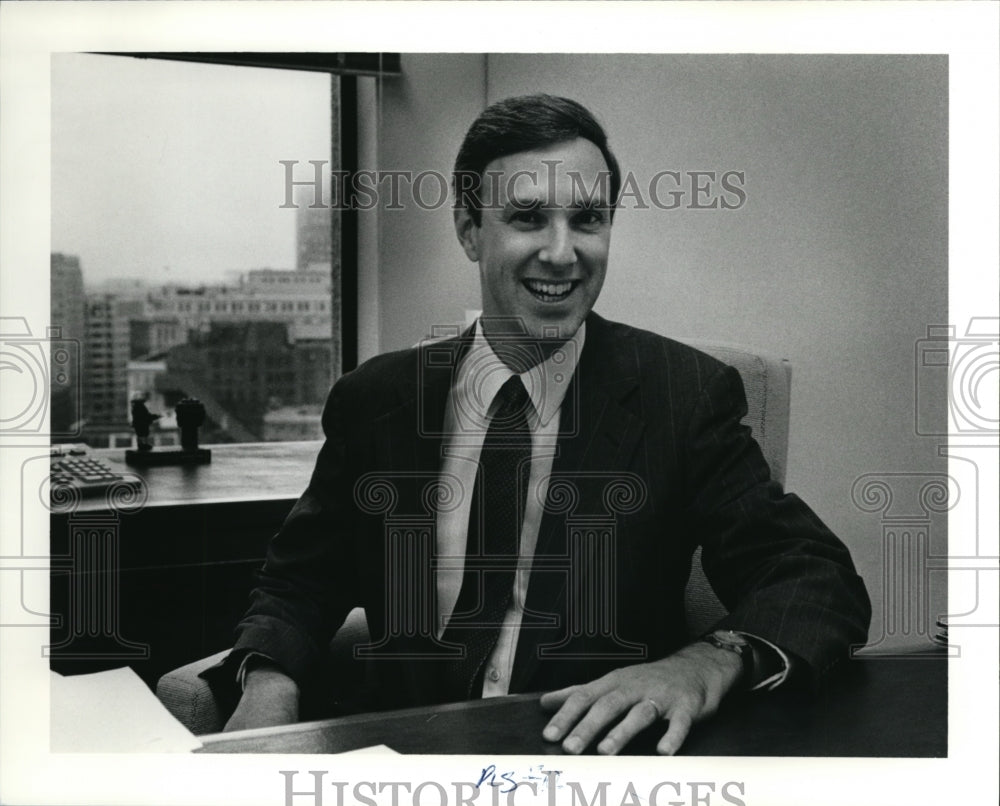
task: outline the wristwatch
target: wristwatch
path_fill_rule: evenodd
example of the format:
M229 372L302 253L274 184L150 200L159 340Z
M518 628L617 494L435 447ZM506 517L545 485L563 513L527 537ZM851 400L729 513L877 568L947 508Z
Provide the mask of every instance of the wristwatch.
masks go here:
M741 659L742 667L741 683L748 686L751 684L754 666L754 655L752 646L746 638L731 630L717 630L703 636L700 640L722 650L733 652Z

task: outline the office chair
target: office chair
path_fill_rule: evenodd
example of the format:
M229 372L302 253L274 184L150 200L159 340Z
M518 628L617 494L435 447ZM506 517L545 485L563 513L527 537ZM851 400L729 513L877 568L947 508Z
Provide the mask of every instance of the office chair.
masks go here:
M788 361L733 345L695 340L683 341L734 367L740 373L747 397L748 411L742 422L749 426L771 468L772 478L784 484L788 448L791 366ZM209 657L191 663L165 674L157 684L156 694L170 712L196 735L221 731L228 717L216 701L207 683L198 674L221 660L229 651L225 650ZM354 644L368 642L368 632L363 609L355 608L331 642L329 663L346 689L355 686L359 691L363 684L363 664L352 656ZM726 612L702 570L699 547L693 557L691 573L685 594L685 613L689 635L693 637L706 633Z

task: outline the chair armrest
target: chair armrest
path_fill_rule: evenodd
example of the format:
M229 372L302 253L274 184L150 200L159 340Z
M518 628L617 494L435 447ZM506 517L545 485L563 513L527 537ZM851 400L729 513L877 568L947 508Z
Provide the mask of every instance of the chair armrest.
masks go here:
M208 657L200 659L167 673L161 677L157 684L156 695L171 714L195 735L221 732L228 717L221 709L207 681L199 677L200 673L223 660L230 653L228 649Z
M205 670L221 662L230 653L229 649L185 665L163 675L157 683L156 694L167 710L195 735L221 732L230 715L216 699L207 681L198 676ZM337 682L340 699L339 706L349 711L361 711L363 707L366 682L364 661L353 657L355 644L366 644L370 641L364 609L356 608L351 611L331 642L327 660L328 678Z

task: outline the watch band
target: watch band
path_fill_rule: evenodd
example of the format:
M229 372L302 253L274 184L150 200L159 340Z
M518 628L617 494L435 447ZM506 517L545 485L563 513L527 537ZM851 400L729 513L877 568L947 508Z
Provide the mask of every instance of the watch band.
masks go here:
M753 685L754 657L753 649L749 641L741 635L731 630L716 630L701 637L701 641L705 642L721 650L732 652L740 658L742 666L741 682L747 686Z

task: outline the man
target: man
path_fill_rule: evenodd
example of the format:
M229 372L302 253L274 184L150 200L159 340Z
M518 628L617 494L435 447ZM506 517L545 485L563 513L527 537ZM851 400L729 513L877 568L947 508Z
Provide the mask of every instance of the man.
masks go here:
M479 265L483 313L475 328L455 339L375 358L336 383L324 412L325 441L309 487L274 539L231 657L213 675L243 681L243 693L228 730L297 720L299 695L334 683L318 672L327 642L352 607L366 608L378 708L543 690L542 706L554 712L543 734L569 752L617 753L640 731L657 721L667 722L658 752L676 753L693 722L713 713L727 693L737 688L769 688L795 678L815 685L867 632L871 605L846 549L799 499L782 492L741 420L746 405L738 372L701 353L660 336L606 321L592 312L605 278L619 171L602 128L587 110L569 99L532 95L500 102L483 112L466 136L455 165L455 232L469 260ZM687 636L683 623L683 592L695 546L702 545L704 569L730 612L707 637Z

